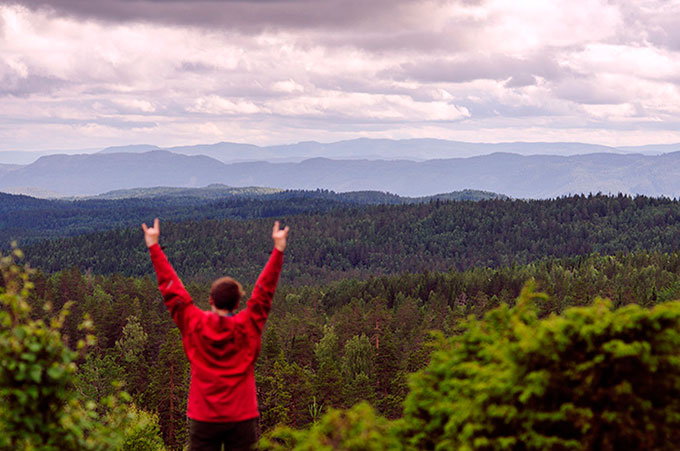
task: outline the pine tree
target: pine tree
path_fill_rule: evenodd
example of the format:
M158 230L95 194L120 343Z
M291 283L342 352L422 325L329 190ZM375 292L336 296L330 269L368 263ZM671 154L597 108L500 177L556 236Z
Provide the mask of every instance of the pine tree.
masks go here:
M124 379L126 384L126 388L138 402L145 386L146 378L148 371L148 367L145 356L148 340L148 336L136 316L132 315L128 319L126 324L122 331L121 338L115 342L115 349L117 353L118 361L124 371Z
M156 364L152 368L149 375L150 384L145 395L149 406L154 409L158 416L165 442L173 449L182 449L187 438L186 415L186 407L190 377L190 367L183 350L180 332L177 328L172 327L166 334L165 341L161 347Z
M323 327L324 334L320 341L316 344L314 353L316 366L317 368L314 379L314 391L318 400L323 404L330 407L340 407L342 404L342 375L340 367L340 361L338 357L341 353L341 348L333 327L327 325Z

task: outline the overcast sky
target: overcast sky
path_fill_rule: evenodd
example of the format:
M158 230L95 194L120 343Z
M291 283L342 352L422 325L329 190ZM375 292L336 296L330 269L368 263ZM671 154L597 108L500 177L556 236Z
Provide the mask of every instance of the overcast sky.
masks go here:
M427 137L480 142L521 141L576 141L612 145L633 145L680 142L680 0L426 0L194 0L71 0L0 2L0 150L77 149L137 143L165 146L230 141L264 145L313 140L327 142L360 137L403 138Z

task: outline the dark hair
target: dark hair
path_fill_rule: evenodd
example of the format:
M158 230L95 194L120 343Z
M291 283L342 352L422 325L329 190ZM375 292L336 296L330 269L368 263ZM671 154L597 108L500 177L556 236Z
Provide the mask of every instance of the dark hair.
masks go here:
M213 304L217 309L224 310L234 310L238 305L240 300L245 294L240 283L230 277L223 277L214 281L211 287L210 294Z

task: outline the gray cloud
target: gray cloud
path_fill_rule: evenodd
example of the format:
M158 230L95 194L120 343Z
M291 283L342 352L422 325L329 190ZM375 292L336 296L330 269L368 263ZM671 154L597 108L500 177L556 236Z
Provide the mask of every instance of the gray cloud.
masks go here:
M139 129L145 129L156 127L158 123L151 121L136 121L117 118L108 118L104 117L83 119L64 118L54 117L30 118L17 118L7 117L0 115L0 124L13 126L29 124L61 125L72 126L100 125L122 130Z
M198 61L185 61L187 60L181 62L178 66L178 70L185 72L191 72L201 74L213 73L219 71L219 69L217 66L208 64L204 62Z
M49 93L63 86L67 85L67 83L56 78L30 75L26 77L19 77L5 76L0 78L0 96L12 96L24 98L37 93Z
M630 130L629 137L657 127L670 133L646 133L654 139L677 140L665 124L676 124L678 97L669 82L679 83L675 50L680 50L679 7L664 9L664 1L589 0L570 4L565 0L534 5L497 1L481 8L459 8L463 0L104 0L16 0L27 9L10 7L0 0L0 116L20 118L24 125L0 129L0 148L11 142L51 139L81 147L142 140L164 145L202 141L231 140L266 143L313 139L325 141L353 137L352 133L378 137L427 136L460 139L528 139L576 139L580 128L603 131L588 136L611 141L626 139L607 130ZM5 16L12 22L1 35Z
M341 29L354 28L367 29L388 26L400 27L409 23L411 19L407 13L409 7L423 2L419 0L331 0L327 1L311 0L200 0L196 1L176 0L109 0L103 1L81 0L23 0L14 2L35 9L53 10L56 14L92 19L117 22L135 21L211 27L249 33L266 30L297 29Z
M318 74L310 74L310 81L316 88L325 90L363 93L374 94L404 94L409 95L413 94L415 90L393 85L388 77L381 76L390 74L379 74L377 78L369 77L358 77L354 75L345 73L346 74L334 74L329 76Z
M582 76L580 77L572 77L555 84L552 90L555 95L560 98L582 104L590 105L601 104L618 104L627 102L629 99L629 94L615 86L608 86L601 83L591 76Z
M680 9L680 5L666 1L662 1L650 6L647 2L633 2L625 0L615 0L620 10L625 24L618 35L621 42L626 43L634 43L645 45L649 43L676 51L680 50Z
M395 79L414 80L422 82L441 82L456 83L467 82L480 79L486 79L500 81L509 79L510 86L524 86L537 76L552 80L559 79L563 77L566 70L558 65L546 51L546 55L541 54L529 59L522 59L501 55L495 55L486 57L470 56L459 59L434 59L413 63L405 63L394 74Z
M546 102L537 104L503 103L494 98L473 100L468 100L461 103L470 111L471 116L477 121L488 119L505 120L505 119L512 120L530 118L551 118L557 121L566 119L564 118L570 114L569 109L564 102Z
M423 29L401 30L396 27L388 27L362 33L341 33L319 37L319 42L330 47L354 47L364 49L373 53L414 52L432 54L458 52L468 49L474 46L472 39L476 32L477 24L469 23L464 26L452 26L445 31L435 31Z
M32 94L40 93L44 94L53 92L58 89L67 86L69 82L50 75L46 75L30 72L24 75L19 73L5 62L0 59L0 96L11 96L23 98L30 96Z
M505 87L512 88L518 88L535 85L537 80L535 75L526 73L520 73L518 74L512 75L510 79L504 84Z
M90 124L92 123L120 129L124 130L144 128L153 128L159 125L155 122L151 121L136 121L112 118L98 118L94 120L84 121L80 121L77 123L86 124Z
M650 32L650 38L654 43L665 47L675 51L680 51L680 15L674 15L676 16L662 18L656 25L655 29Z

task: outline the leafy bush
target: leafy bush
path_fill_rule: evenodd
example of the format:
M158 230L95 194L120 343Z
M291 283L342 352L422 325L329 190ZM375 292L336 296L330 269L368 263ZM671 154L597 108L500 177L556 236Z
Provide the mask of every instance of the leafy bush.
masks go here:
M161 451L165 449L161 435L158 419L156 415L137 408L133 405L129 413L131 421L127 421L124 431L124 439L122 447L122 451Z
M448 338L436 332L431 360L427 367L411 376L403 417L393 422L380 417L365 402L345 411L331 410L308 430L277 429L262 441L263 449L322 449L363 450L404 449L450 450L493 449L523 450L528 449L676 449L680 438L680 302L669 302L647 309L633 304L614 310L610 301L597 299L592 306L569 308L561 314L539 320L537 304L547 301L547 295L534 292L533 282L524 287L514 307L503 305L487 313L482 321L471 317L461 325L461 334Z
M28 271L14 262L23 255L16 248L10 256L0 257L0 370L0 449L83 450L127 449L162 450L163 445L158 432L158 419L129 405L129 396L122 391L102 400L102 406L81 397L74 387L75 361L80 353L67 348L59 332L68 314L67 307L48 322L32 319L26 299L32 286ZM77 344L80 352L95 339L89 335ZM92 325L86 320L81 327L87 329Z
M488 313L483 320L468 319L461 335L446 340L440 335L429 366L411 376L411 391L405 402L404 416L399 426L404 443L420 449L675 449L680 438L680 302L671 302L658 305L650 310L632 304L614 311L611 302L599 299L591 306L567 309L560 317L554 315L542 320L537 319L535 304L547 296L533 292L533 285L527 284L513 309L504 305Z
M278 427L259 443L263 450L327 451L340 450L365 451L375 451L389 449L401 449L400 445L390 430L390 422L377 414L369 404L362 402L347 410L330 409L320 420L307 430L297 430L287 427Z

